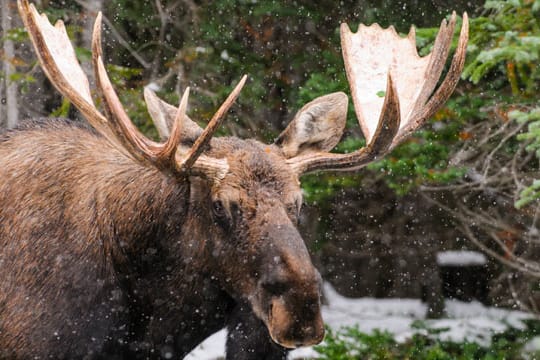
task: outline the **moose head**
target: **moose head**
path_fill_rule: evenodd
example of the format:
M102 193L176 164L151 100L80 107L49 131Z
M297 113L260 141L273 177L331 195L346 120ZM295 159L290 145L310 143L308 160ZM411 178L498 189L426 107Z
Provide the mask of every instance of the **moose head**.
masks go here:
M468 21L465 13L457 48L446 76L437 87L448 56L456 21L455 13L448 21L443 21L431 53L423 58L417 55L414 28L406 38L401 38L393 28L382 29L376 24L369 27L361 25L357 33L352 33L344 23L341 28L343 55L357 117L368 145L348 154L330 153L339 141L345 128L348 99L346 94L339 92L320 97L305 105L272 145L230 137L212 138L247 80L245 75L203 129L186 115L189 88L185 90L178 107L165 103L149 90L145 89L145 101L163 142L156 142L146 137L134 126L120 102L105 69L101 47L101 13L97 17L93 33L92 56L96 87L102 106L102 112L95 105L89 83L76 58L62 21L53 25L25 0L19 0L19 9L43 69L56 88L78 109L97 132L104 148L111 149L125 166L126 161L159 181L143 177L129 180L138 184L139 194L128 193L128 188L111 195L124 211L143 197L153 199L148 206L156 211L150 215L161 222L155 225L167 240L164 257L174 258L174 268L170 271L177 287L183 291L212 277L223 292L237 303L245 304L264 327L273 341L286 348L315 344L323 339L324 331L320 308L321 277L312 264L307 250L297 229L297 222L302 202L300 178L303 174L321 171L357 171L390 151L420 126L442 106L455 88L463 67L468 33ZM137 256L138 246L113 253L113 263L117 257ZM182 210L172 211L170 203L176 203ZM118 161L109 159L107 166L113 168ZM187 295L177 295L174 301L182 301ZM157 182L161 187L150 188ZM169 213L178 216L167 218Z

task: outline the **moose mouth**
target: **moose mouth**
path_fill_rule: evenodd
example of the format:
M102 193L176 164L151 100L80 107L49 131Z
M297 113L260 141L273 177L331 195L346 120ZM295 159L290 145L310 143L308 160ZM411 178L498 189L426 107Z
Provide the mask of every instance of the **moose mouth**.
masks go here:
M267 321L265 321L270 335L273 341L286 348L293 349L298 347L315 345L321 342L324 337L324 327L320 311L304 316L303 311L298 314L289 310L286 303L282 297L272 298L269 308Z

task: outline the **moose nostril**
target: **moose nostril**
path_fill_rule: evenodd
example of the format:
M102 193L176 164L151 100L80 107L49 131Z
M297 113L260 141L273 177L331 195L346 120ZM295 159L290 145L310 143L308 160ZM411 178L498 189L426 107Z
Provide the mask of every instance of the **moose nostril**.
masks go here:
M320 328L316 326L305 326L301 328L302 333L301 334L304 340L302 344L302 346L314 345L319 343L323 340L324 336L324 329Z
M311 339L320 338L322 329L319 329L315 326L307 326L302 328L303 333L305 338L307 339Z

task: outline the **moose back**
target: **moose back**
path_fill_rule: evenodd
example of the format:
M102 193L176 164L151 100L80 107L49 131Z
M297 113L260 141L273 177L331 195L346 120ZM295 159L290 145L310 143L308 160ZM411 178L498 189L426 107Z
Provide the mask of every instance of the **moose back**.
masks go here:
M463 65L467 35L467 20L465 15L458 46L444 81L435 89L448 55L456 20L443 21L432 53L420 59L416 52L414 33L403 39L392 29L362 26L355 35L342 25L342 40L345 62L357 115L369 145L349 154L328 153L339 141L345 125L348 99L344 92L322 96L305 105L272 145L232 137L212 138L245 82L243 78L203 130L186 115L189 88L177 108L162 101L149 90L144 91L148 109L163 141L153 142L138 131L127 116L109 80L102 59L100 39L101 14L96 20L92 50L97 90L104 108L100 110L94 105L87 79L80 67L61 21L53 26L25 0L19 0L19 10L45 73L58 90L80 110L89 124L62 119L34 119L0 135L0 358L181 358L213 332L228 326L227 359L285 359L288 349L319 343L324 335L320 306L321 278L312 263L296 226L302 202L300 175L316 171L356 171L392 149L444 103L456 85ZM385 99L375 95L385 89Z

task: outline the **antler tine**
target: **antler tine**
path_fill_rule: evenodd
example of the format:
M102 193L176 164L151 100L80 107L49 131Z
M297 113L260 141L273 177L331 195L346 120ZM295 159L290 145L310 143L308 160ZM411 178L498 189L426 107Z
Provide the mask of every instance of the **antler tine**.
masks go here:
M185 119L190 89L191 88L187 87L181 99L174 121L169 137L158 155L158 157L165 165L169 164L173 164L175 168L180 171L181 170L179 165L175 159L176 152L180 143L181 138L182 134L182 126Z
M199 157L215 132L223 121L225 113L228 111L238 96L247 79L247 75L244 75L234 89L216 112L203 132L197 139L187 154L182 161L181 168L186 171L193 167L196 161Z
M465 62L466 51L468 40L469 26L467 13L463 13L462 24L458 44L448 71L445 78L439 87L426 103L427 98L420 103L424 106L420 106L411 113L411 118L406 127L402 128L394 140L392 148L399 144L404 139L417 129L428 119L436 113L444 104L453 92L459 81ZM455 13L454 11L448 29L450 29L448 40L442 40L443 46L449 50L455 23ZM443 65L447 57L447 50L441 61ZM438 35L434 48L437 45ZM439 77L434 80L435 84ZM441 24L441 29L444 27Z
M188 171L192 174L209 178L215 181L221 180L226 174L228 170L228 162L224 159L217 159L199 155L218 127L225 113L230 107L239 94L241 87L245 84L246 77L244 77L218 111L204 131L197 126L188 116L184 114L182 122L182 133L190 139L197 139L189 154L177 152L176 157L177 167L179 171ZM147 105L153 121L159 133L162 138L168 138L171 132L170 127L174 127L174 125L169 124L167 114L173 111L177 113L177 121L180 108L176 108L159 99L155 93L148 88L145 88L144 94ZM189 161L190 156L193 158Z
M100 11L96 18L94 25L92 41L92 55L97 87L103 100L104 108L109 120L108 124L123 146L127 148L131 155L135 157L138 161L155 163L158 159L158 155L163 146L150 140L140 133L140 131L135 127L125 111L116 93L108 76L102 59L101 30L102 15Z
M430 55L429 54L430 61L427 67L425 81L414 106L410 113L408 114L410 118L414 119L419 110L424 107L427 100L435 88L445 66L453 36L456 22L456 13L453 12L449 22L444 19L442 21ZM414 34L412 37L412 41L417 42ZM404 128L411 124L407 123Z
M383 111L376 130L372 139L367 148L372 155L373 159L382 154L386 153L390 147L394 138L398 132L401 120L400 117L400 106L398 94L390 71L388 73L387 86L385 100L383 104ZM354 170L356 170L366 165L366 163L362 163Z

